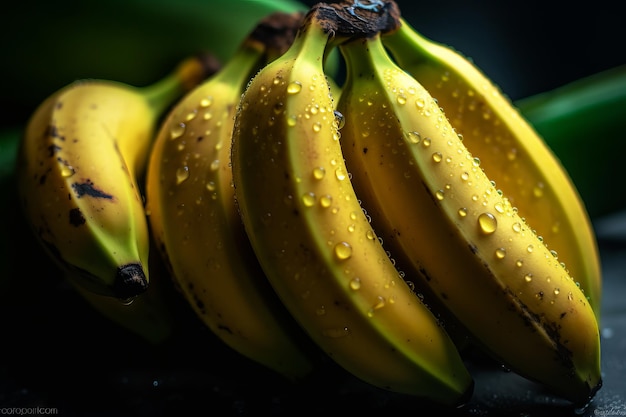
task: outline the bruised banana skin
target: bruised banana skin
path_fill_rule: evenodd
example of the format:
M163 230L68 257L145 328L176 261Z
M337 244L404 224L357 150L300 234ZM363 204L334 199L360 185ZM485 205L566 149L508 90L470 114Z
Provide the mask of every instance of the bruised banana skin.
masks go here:
M38 107L27 124L17 158L17 175L19 195L26 218L38 239L48 253L68 274L75 284L95 293L120 299L129 299L145 292L149 281L148 261L149 239L144 207L137 180L143 173L158 118L168 105L206 77L207 68L201 59L194 57L184 61L169 75L155 84L141 88L108 80L85 80L77 81L55 92Z
M383 41L401 67L422 84L438 102L470 151L480 159L481 167L507 196L512 204L558 256L559 261L564 263L573 279L579 283L599 320L601 300L601 268L596 239L587 210L570 176L543 139L505 95L470 60L451 48L434 42L422 36L405 21L400 19L400 27L382 37Z
M291 319L267 281L254 255L235 206L230 161L230 142L237 103L253 71L261 65L266 47L249 37L222 69L184 97L172 110L160 127L147 171L147 205L153 236L177 286L196 314L219 339L239 353L293 380L301 379L313 370L312 362L301 346L307 336L293 337L301 331Z
M387 54L379 36L339 45L347 63L347 76L337 108L345 117L345 124L341 131L345 157L356 191L386 247L405 268L406 276L415 279L417 288L427 288L470 333L474 341L510 369L529 379L543 384L557 394L577 404L586 404L601 386L599 329L594 313L585 295L568 274L562 265L512 206L506 195L495 187L432 97L417 81L396 65Z
M473 382L452 342L433 315L402 279L371 228L351 185L342 156L333 99L322 66L323 57L330 36L317 22L314 8L309 13L291 48L283 55L262 69L251 81L242 97L235 121L232 151L233 176L236 200L252 246L269 281L288 310L318 346L338 364L358 378L380 388L421 397L452 406L465 402L471 394Z

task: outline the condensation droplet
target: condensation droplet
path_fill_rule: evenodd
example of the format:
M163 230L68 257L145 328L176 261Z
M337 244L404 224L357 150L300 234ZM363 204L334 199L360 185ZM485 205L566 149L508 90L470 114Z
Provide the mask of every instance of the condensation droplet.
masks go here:
M361 282L360 278L356 277L355 277L351 279L349 283L350 289L354 290L355 291L359 290L361 287Z
M368 317L373 317L376 310L378 310L384 307L386 303L385 297L379 296L378 295L376 303L369 309L367 313Z
M302 201L306 208L307 207L312 207L315 203L316 197L314 193L312 192L306 192L302 197Z
M324 208L329 208L332 203L332 196L327 194L320 197L320 205Z
M336 167L335 174L336 178L341 181L345 180L346 176L346 174L342 167L338 167L337 169Z
M440 152L436 152L432 154L432 158L434 162L438 163L442 161L443 158L441 153Z
M313 177L317 180L321 180L325 175L325 168L321 167L318 167L313 169Z
M530 273L529 273L524 276L525 283L526 282L531 282L533 278L533 275Z
M297 116L293 115L290 115L287 119L287 124L289 127L293 127L296 125L297 121Z
M520 259L516 261L516 267L521 268L523 265L523 260Z
M480 229L482 233L487 234L491 234L495 232L497 228L497 221L494 215L490 213L486 212L482 213L478 216L478 224Z
M63 178L67 178L70 177L75 174L75 170L71 165L67 165L63 164L60 169L60 173Z
M532 253L534 250L534 245L530 244L527 247L527 252Z
M414 144L418 144L421 140L421 135L417 132L413 132L415 131L411 132L408 132L407 131L406 136L410 143Z
M170 139L172 140L176 139L180 137L184 134L186 127L187 126L183 123L177 123L179 124L174 124L170 129Z
M176 174L176 184L178 185L182 183L189 178L190 173L189 172L189 167L185 165L177 169Z
M468 209L463 207L458 210L458 215L461 217L466 217L468 213Z
M213 171L214 171L218 170L220 163L220 161L216 159L217 160L213 160L210 165L210 170Z
M469 179L469 175L468 172L464 172L461 174L461 178L463 181L467 181Z
M348 243L344 241L343 241L336 244L334 250L335 256L340 260L345 260L349 259L352 255L352 246Z
M425 149L426 148L430 147L431 143L431 139L429 138L424 138L423 142L422 140L422 145Z
M444 199L444 191L442 190L437 190L435 194L436 199L440 201Z
M287 88L287 93L290 94L296 94L300 92L302 88L302 84L298 81L294 81L290 83Z
M502 247L501 248L497 248L495 252L495 255L497 259L501 259L505 258L506 254L506 249Z
M520 232L522 228L520 223L519 222L515 222L514 224L513 222L512 228L514 232Z
M312 127L313 131L316 132L320 132L321 130L321 126L322 126L320 122L315 122Z
M345 123L345 119L344 115L340 112L336 110L335 109L334 114L335 120L337 124L337 129L341 129L344 127Z

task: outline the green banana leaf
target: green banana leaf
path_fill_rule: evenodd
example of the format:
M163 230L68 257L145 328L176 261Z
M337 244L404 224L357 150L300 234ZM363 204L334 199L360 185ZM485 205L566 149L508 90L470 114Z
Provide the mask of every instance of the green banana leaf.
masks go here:
M515 103L522 113L534 126L564 165L581 195L592 218L596 218L626 208L626 193L617 188L626 177L623 173L622 159L626 148L626 66L619 66L579 80L556 89L520 100Z

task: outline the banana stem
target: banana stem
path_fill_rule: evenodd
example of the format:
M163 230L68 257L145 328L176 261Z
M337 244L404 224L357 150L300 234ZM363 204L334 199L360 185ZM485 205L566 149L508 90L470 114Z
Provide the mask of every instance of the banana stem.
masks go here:
M209 54L201 54L186 59L178 65L174 71L160 80L150 85L140 88L150 106L154 110L154 114L159 115L172 103L184 93L190 90L199 84L204 79L218 71L220 66L215 57Z

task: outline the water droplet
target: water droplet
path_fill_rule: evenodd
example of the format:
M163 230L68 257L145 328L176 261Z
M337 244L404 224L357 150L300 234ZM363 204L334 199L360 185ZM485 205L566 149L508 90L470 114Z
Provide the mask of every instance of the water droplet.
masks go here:
M359 290L361 287L361 282L360 278L356 277L352 279L351 279L349 283L350 289L354 290L355 291Z
M560 290L559 288L555 288L554 291L554 295L558 295L560 294Z
M432 154L432 158L434 162L438 163L442 161L443 158L441 153L440 152L436 152Z
M468 213L468 209L463 207L458 210L458 215L461 217L466 217Z
M515 222L514 224L513 222L512 228L514 232L520 232L522 228L520 223L519 222Z
M501 247L497 249L496 248L495 255L497 259L501 259L505 258L506 254L506 249L502 247Z
M469 174L467 172L463 172L461 175L461 179L464 181L467 181L469 178Z
M504 206L501 202L497 202L494 206L495 210L499 213L504 213Z
M413 132L415 131L411 132L407 132L406 135L406 136L410 143L417 144L421 141L421 135L417 132Z
M301 82L297 81L294 81L289 84L287 88L287 93L290 94L296 94L300 92L302 88L302 86Z
M480 159L478 157L474 157L472 161L473 166L475 167L479 167L481 163Z
M368 317L373 317L376 310L378 310L384 307L386 303L385 297L379 296L378 295L376 303L369 309L367 313Z
M436 199L440 201L444 199L444 191L442 190L437 190L435 194Z
M329 208L332 203L332 196L327 194L320 197L320 205L324 208Z
M306 192L302 197L302 201L306 208L307 207L312 207L315 203L316 197L314 193L312 192Z
M197 109L193 109L195 110L190 111L187 115L185 119L188 122L194 119L197 115Z
M190 173L189 172L189 167L185 165L177 169L176 174L176 184L179 185L189 178Z
M406 96L404 94L400 94L397 96L397 100L398 104L402 105L406 104Z
M340 260L345 260L349 259L352 255L352 246L348 243L344 241L343 241L336 244L334 250L335 256Z
M421 110L424 109L425 105L425 101L424 99L420 97L421 98L417 98L415 102L417 108Z
M218 170L220 163L221 162L217 159L215 160L213 160L210 165L210 169L211 171L215 171Z
M528 253L532 253L534 250L534 245L530 244L527 247L527 251Z
M209 191L215 191L216 189L216 183L213 181L208 181L206 184L206 189Z
M321 167L317 167L313 169L313 178L317 180L321 180L325 175L325 168Z
M422 140L422 145L425 149L426 148L430 147L431 143L431 139L429 138L424 138L423 142Z
M481 231L485 234L491 234L495 232L497 228L497 221L494 215L490 213L486 212L478 215L478 224Z
M374 234L373 230L370 229L366 231L366 237L368 240L372 240L372 241L376 239L375 232Z
M336 167L335 174L336 178L341 181L345 180L346 176L346 174L342 167L338 167L337 169Z
M321 126L322 126L320 122L315 122L312 127L313 131L316 132L320 132L321 130Z
M287 119L287 124L289 127L293 127L296 125L297 121L297 116L293 115L290 115Z
M174 124L170 129L170 139L172 140L176 139L180 137L184 134L186 127L187 126L183 123L177 123L179 124Z
M60 173L63 178L67 178L70 177L75 174L75 169L70 165L62 164L60 168Z
M345 123L345 119L344 115L340 112L336 110L335 109L334 114L335 120L337 124L337 128L340 129L341 129L344 127Z
M520 259L516 261L516 267L521 268L523 265L523 260Z
M539 198L543 196L544 183L538 183L533 189L533 195L534 197Z
M529 273L524 276L524 278L525 282L529 282L528 283L532 281L533 277L534 276L530 273Z

